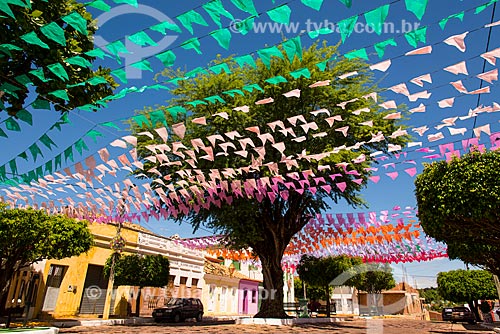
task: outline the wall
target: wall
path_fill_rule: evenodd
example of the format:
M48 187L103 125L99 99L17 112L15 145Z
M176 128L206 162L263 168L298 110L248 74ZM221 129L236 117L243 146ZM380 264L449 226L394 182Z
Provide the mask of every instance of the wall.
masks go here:
M239 283L238 300L238 314L246 314L253 315L258 312L259 286L259 282L255 281L241 279ZM245 291L247 292L245 297Z
M204 306L204 311L205 315L234 315L238 314L238 297L239 279L230 277L220 276L209 274L204 274L204 285L202 293L202 302ZM224 296L224 288L225 290L225 299Z

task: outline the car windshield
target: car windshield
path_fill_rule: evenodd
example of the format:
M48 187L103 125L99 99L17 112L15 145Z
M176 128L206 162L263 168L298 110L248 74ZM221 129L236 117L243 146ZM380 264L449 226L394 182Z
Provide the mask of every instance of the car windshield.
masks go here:
M178 298L171 298L167 303L166 305L169 306L182 305L182 300Z
M452 311L459 312L469 312L469 309L465 307L456 307L452 309L454 310Z

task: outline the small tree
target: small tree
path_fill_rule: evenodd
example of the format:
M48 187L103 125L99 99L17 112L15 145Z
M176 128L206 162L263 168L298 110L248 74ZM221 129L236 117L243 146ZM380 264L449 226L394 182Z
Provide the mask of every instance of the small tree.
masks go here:
M500 274L500 179L497 174L500 169L500 150L483 153L475 151L454 159L450 162L442 161L427 165L422 173L417 178L415 182L418 207L418 216L425 232L437 240L447 243L451 257L460 259L467 263L481 266L498 275Z
M478 300L487 299L495 299L497 295L492 274L487 271L481 270L454 270L447 272L440 272L437 277L438 289L439 294L444 298L453 302L460 303L468 303L470 308L476 314L476 319L480 319L478 311Z
M0 23L0 43L2 47L0 51L0 102L6 105L6 109L10 115L16 115L21 110L29 94L46 103L56 102L55 109L59 111L71 110L79 106L94 102L112 94L112 88L117 85L109 74L110 70L99 67L96 71L91 69L91 63L97 58L84 53L94 49L93 36L97 29L96 22L85 8L84 4L80 3L75 0L51 0L49 1L28 1L31 6L23 6L23 1L12 1L10 7L14 17L7 15L0 11L1 18ZM42 43L35 45L28 43L21 37L28 33L36 33ZM46 98L47 94L61 90L66 90L69 100L59 96L50 95ZM49 35L57 39L62 38L57 42L44 35L43 31L56 33ZM27 90L31 81L35 89ZM93 84L83 82L95 78ZM32 74L32 69L37 69L36 75ZM65 22L70 20L73 24L69 25ZM59 35L58 30L63 30L63 34ZM51 26L43 28L46 24L53 24ZM43 42L47 47L41 47ZM55 64L60 67L50 67ZM53 68L54 72L48 69Z
M168 285L169 275L169 263L168 258L159 254L142 256L136 254L132 255L127 255L123 256L119 255L115 258L114 277L114 285L117 286L123 285L138 286L139 288L138 294L136 300L136 315L140 316L140 301L143 287L163 287ZM107 277L109 275L112 261L113 254L106 262L104 273Z
M295 277L294 280L294 289L296 298L302 298L303 296L304 285L305 283L306 291L306 298L309 299L321 300L324 296L324 293L323 288L314 287L307 284L302 281L299 277Z
M86 221L80 221L60 215L49 215L42 210L26 209L11 209L0 202L0 309L5 306L5 296L8 291L12 277L21 269L44 259L60 259L78 255L89 250L93 244L93 238Z
M330 310L332 283L333 280L342 274L347 272L356 265L360 265L363 261L359 258L352 258L344 255L333 257L317 258L313 256L303 255L297 268L299 276L306 284L318 288L323 289L323 297L326 301L327 305L327 310ZM330 312L327 312L327 316L330 317ZM345 285L349 285L348 281Z
M368 264L364 264L358 267L356 271L357 275L353 276L350 280L352 286L356 287L358 290L367 292L367 302L369 302L369 296L373 295L375 307L377 306L381 292L395 287L395 281L392 274L392 270L389 264L369 263Z

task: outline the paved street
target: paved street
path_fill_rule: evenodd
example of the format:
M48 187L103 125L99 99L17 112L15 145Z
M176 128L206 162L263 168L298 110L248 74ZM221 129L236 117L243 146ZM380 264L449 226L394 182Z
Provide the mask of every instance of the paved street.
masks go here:
M59 333L100 333L111 334L146 333L150 334L169 333L181 333L185 334L192 333L215 334L225 333L229 334L258 333L266 333L270 334L279 333L294 333L298 334L307 333L322 333L357 334L365 333L370 334L415 334L430 333L434 334L445 333L457 333L480 334L494 333L478 326L444 323L435 323L403 319L384 319L364 320L362 319L335 324L312 324L289 327L290 326L267 326L245 325L202 323L189 323L189 327L184 324L155 324L136 326L114 326L84 327L62 328Z

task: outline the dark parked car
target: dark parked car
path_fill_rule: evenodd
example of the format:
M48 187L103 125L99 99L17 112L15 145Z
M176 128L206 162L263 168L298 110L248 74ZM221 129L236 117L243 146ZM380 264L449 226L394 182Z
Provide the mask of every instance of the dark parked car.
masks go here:
M467 322L470 324L475 324L476 322L476 318L474 314L469 308L465 307L455 307L451 308L444 308L442 311L442 320L445 321L450 321L454 323L457 322Z
M171 298L165 305L164 307L154 309L152 315L155 321L158 322L170 320L170 321L179 322L189 318L195 318L197 322L201 322L203 318L203 306L202 302L198 299L194 298Z

